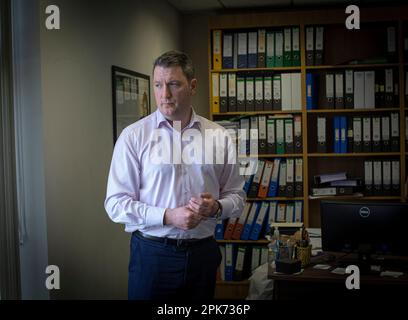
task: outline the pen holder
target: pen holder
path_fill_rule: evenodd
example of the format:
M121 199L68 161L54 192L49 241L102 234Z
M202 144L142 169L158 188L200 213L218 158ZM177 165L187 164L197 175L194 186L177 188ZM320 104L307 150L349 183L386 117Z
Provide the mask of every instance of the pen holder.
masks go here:
M311 256L311 252L312 246L310 245L306 246L308 247L303 247L297 246L296 251L296 256L301 262L301 267L303 268L309 265L310 263Z

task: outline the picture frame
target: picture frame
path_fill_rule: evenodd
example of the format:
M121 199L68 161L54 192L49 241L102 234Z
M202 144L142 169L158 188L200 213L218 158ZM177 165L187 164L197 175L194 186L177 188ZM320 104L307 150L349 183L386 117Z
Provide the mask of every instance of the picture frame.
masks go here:
M150 92L150 76L117 66L112 66L112 91L113 113L113 138L115 143L120 134L124 128L146 116L151 113Z

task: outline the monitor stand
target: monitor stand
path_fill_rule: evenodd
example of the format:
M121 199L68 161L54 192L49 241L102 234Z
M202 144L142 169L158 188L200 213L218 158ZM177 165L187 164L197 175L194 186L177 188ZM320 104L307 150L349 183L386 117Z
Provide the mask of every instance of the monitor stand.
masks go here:
M336 266L346 268L347 266L354 265L359 266L360 274L365 275L377 275L381 272L380 268L376 269L371 267L379 265L374 259L373 261L371 254L372 250L370 245L361 244L359 246L357 255L350 253L351 254L336 260Z

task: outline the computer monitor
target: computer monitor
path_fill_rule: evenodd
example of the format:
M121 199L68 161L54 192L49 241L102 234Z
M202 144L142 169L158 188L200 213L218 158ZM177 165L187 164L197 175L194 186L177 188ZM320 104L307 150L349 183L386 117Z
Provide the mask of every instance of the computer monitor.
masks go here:
M358 253L360 259L370 259L370 255L375 254L383 256L391 255L394 256L408 256L408 204L406 203L341 202L329 201L321 201L321 219L322 247L323 251L340 252L353 252Z

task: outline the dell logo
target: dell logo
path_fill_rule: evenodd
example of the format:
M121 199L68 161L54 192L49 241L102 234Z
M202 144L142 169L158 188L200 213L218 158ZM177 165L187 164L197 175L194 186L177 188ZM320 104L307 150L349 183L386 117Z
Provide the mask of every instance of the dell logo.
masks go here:
M366 207L362 207L361 209L360 207L359 214L362 218L366 218L369 217L370 213L370 209Z

